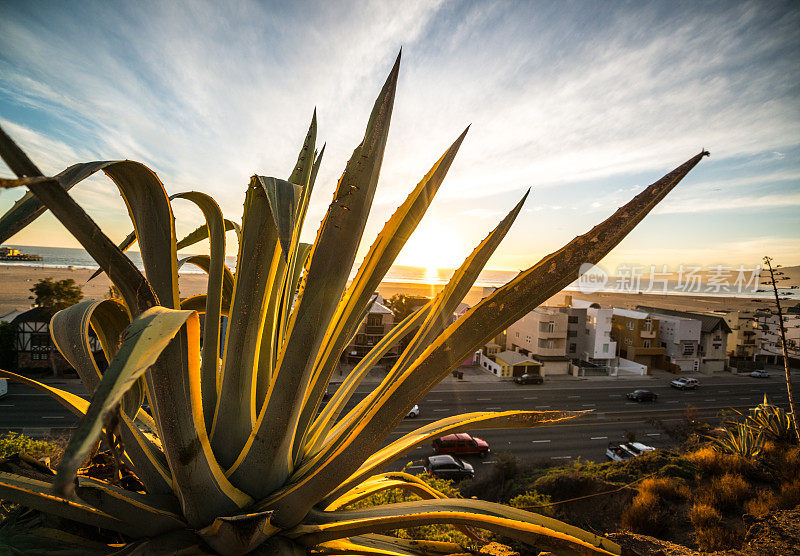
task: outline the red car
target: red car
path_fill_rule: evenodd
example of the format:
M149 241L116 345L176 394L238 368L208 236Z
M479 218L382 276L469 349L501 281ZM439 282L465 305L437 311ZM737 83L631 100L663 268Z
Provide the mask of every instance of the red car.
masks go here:
M490 451L488 443L482 439L477 437L473 437L465 433L459 433L457 434L452 434L441 437L433 441L434 450L439 454L477 454L481 456L487 455Z

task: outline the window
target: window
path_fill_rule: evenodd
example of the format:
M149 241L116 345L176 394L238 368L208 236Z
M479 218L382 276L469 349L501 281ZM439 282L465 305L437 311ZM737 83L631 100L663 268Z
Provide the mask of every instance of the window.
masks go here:
M610 331L604 331L604 337L606 338L610 338Z
M574 343L570 343L569 346L569 352L571 353L575 353L577 349L577 345Z
M648 318L649 319L645 319L644 326L644 330L648 332L652 331L652 321Z
M577 331L575 330L568 330L568 332L567 336L570 337L576 337L577 335Z
M538 343L538 347L548 349L553 349L553 340L539 339Z
M632 342L630 338L626 338L625 340L625 344L628 345L632 345Z
M684 344L683 345L683 355L693 355L694 353L694 346L691 344L686 343Z
M651 341L649 340L644 340L643 345L644 348L650 348L651 346Z
M30 335L31 341L31 347L49 347L50 343L50 337L46 334L38 333L34 333Z
M540 332L550 333L554 332L554 322L540 322Z
M609 344L603 344L602 352L604 353L608 353L609 351Z
M518 338L520 337L520 333L518 332L519 331L515 332L515 337Z
M577 316L569 316L568 318L568 322L572 324L576 324L579 322Z
M632 321L628 321L627 324L627 328L630 330L634 330L634 323Z

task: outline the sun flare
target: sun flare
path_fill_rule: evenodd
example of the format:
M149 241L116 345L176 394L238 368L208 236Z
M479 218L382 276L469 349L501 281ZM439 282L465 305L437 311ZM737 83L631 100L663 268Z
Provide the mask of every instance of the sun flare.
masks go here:
M457 233L451 228L435 220L422 222L406 244L398 258L398 264L426 268L426 280L437 280L437 268L457 268L466 255L463 245Z

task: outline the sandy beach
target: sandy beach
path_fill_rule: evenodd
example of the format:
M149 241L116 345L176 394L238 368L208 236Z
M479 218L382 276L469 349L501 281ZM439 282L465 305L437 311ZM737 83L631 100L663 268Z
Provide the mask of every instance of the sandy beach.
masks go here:
M103 274L87 282L93 271L85 269L48 268L7 265L0 265L0 316L16 309L24 310L30 307L30 288L41 278L50 277L56 280L72 278L83 288L84 299L101 299L106 296L110 285L109 279ZM565 295L572 295L574 299L588 300L606 306L632 308L638 305L645 305L691 311L732 311L770 306L770 299L756 302L749 298L689 295L601 293L587 294L565 291L554 296L544 305L563 305ZM444 286L410 283L384 282L377 288L380 294L387 299L397 293L432 297ZM205 292L206 274L181 274L179 280L180 296L185 297ZM464 301L472 307L487 293L483 288L473 287Z

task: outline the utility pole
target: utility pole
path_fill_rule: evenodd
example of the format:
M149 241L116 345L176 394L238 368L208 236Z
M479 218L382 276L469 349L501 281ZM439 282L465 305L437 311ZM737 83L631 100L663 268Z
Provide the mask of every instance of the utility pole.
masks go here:
M783 272L775 272L771 264L772 258L766 255L763 260L767 266L770 273L770 281L762 283L766 285L772 284L778 315L778 320L780 335L785 377L787 388L791 422L793 426L798 443L800 444L800 430L797 424L797 414L793 389L790 372L788 351L782 310L776 284L776 275L781 276ZM789 279L787 277L779 279Z

